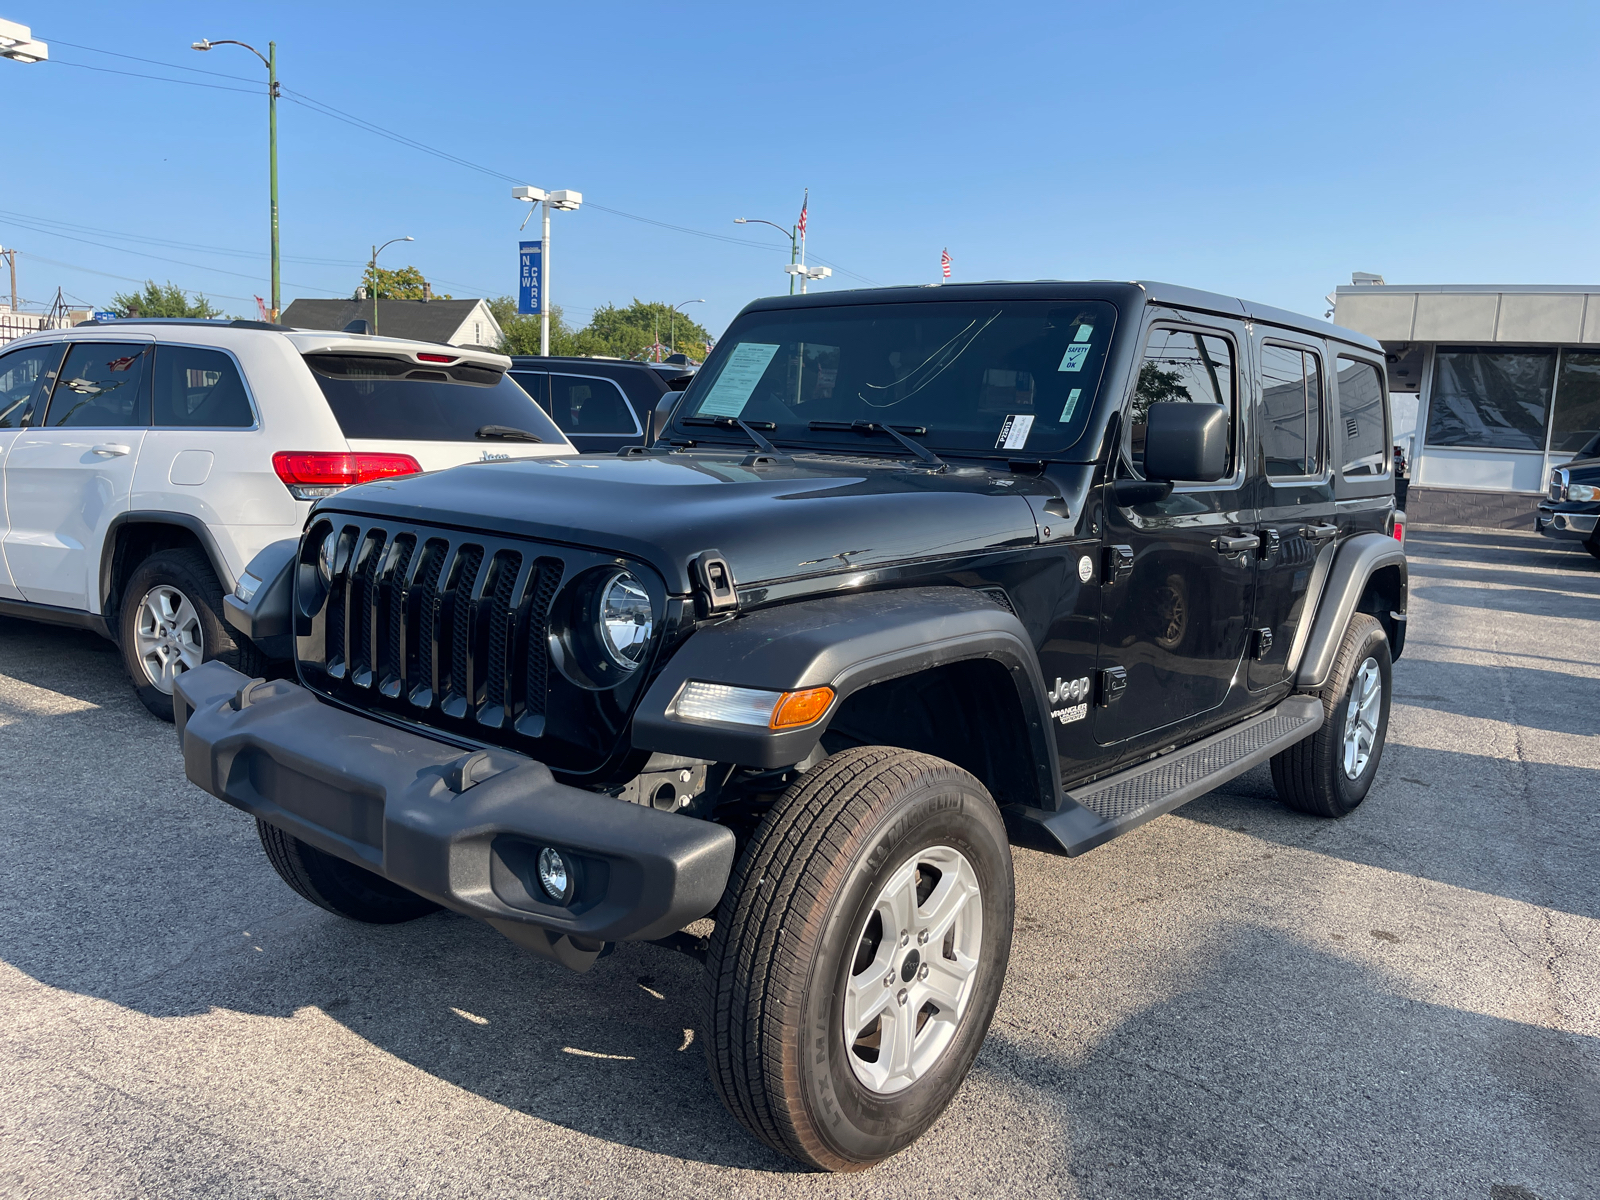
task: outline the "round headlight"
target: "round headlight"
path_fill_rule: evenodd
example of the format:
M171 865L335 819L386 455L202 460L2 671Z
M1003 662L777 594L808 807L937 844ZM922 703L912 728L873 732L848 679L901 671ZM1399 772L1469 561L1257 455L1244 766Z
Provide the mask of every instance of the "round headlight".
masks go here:
M324 538L319 549L317 564L319 575L325 585L331 585L333 577L338 538L337 531L330 529Z
M635 668L643 660L653 629L653 616L650 598L643 585L630 572L620 571L609 578L598 592L597 632L603 649L615 664L627 670Z

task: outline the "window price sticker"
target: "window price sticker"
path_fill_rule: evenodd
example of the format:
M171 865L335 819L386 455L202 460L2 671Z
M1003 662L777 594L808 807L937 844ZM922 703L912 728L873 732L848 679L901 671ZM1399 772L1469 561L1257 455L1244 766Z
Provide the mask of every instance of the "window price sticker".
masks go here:
M1006 416L995 447L1011 450L1020 449L1025 446L1035 418L1033 414L1012 414Z

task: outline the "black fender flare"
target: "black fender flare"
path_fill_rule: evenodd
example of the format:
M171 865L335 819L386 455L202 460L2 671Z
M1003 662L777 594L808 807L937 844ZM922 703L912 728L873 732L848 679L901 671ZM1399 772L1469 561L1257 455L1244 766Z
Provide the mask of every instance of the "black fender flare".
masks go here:
M641 749L768 769L803 761L812 751L842 702L855 692L876 683L962 660L991 659L1005 667L1015 687L1027 728L1042 806L1055 808L1060 797L1058 757L1048 722L1049 707L1036 651L1020 621L987 596L971 589L945 586L896 589L801 601L758 611L702 627L677 649L642 698L634 716L632 742ZM820 719L801 729L777 731L753 726L688 722L668 713L684 684L692 680L780 692L829 685L836 698Z
M237 582L206 523L194 515L155 510L134 510L118 515L110 522L101 548L98 583L101 611L104 615L112 596L115 550L121 529L128 525L160 524L180 527L195 535L220 583L225 596L232 592Z
M1405 621L1408 586L1407 560L1403 544L1393 537L1373 531L1354 535L1338 546L1324 583L1307 640L1295 671L1296 687L1303 692L1322 688L1331 672L1340 641L1370 579L1378 570L1398 565L1400 575L1399 607L1393 611L1396 621Z

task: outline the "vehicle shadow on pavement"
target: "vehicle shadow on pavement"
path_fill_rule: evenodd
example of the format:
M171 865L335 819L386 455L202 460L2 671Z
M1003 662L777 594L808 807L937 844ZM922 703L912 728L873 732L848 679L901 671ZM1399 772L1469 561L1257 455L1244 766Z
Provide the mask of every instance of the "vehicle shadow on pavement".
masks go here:
M1600 724L1600 677L1524 666L1516 667L1513 690L1503 666L1431 660L1426 677L1397 676L1393 697L1394 703L1421 707L1442 713L1500 722L1512 719L1520 726L1582 736L1593 735Z
M1266 926L1235 922L1190 954L1193 975L1108 1028L1096 1018L1119 1003L1092 973L1076 983L1049 1021L1027 1012L1029 994L1050 995L1050 981L1015 979L972 1079L1039 1122L1019 1133L1042 1154L1049 1147L1081 1197L1488 1197L1495 1185L1530 1188L1536 1197L1575 1196L1594 1181L1593 1130L1600 1126L1600 1040L1435 1003L1408 968L1434 950L1404 939L1300 937Z
M1175 818L1235 831L1327 856L1592 919L1600 919L1600 875L1592 867L1600 858L1600 831L1593 819L1594 796L1600 795L1600 769L1533 763L1539 780L1530 788L1522 764L1501 759L1390 744L1385 749L1381 775L1364 804L1343 819L1331 820L1295 813L1279 803L1267 765L1261 766L1176 811Z
M1420 598L1437 603L1473 609L1484 609L1500 612L1513 612L1533 616L1571 619L1572 590L1541 590L1519 587L1472 588L1454 585L1417 584L1413 582L1409 592L1412 598Z

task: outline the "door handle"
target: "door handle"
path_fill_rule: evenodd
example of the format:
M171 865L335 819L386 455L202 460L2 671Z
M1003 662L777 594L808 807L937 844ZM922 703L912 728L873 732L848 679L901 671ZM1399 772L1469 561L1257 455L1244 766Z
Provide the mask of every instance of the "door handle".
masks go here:
M119 444L99 444L91 448L94 454L106 457L124 456L131 452L131 446Z
M1252 534L1232 536L1225 535L1217 537L1213 543L1218 552L1225 555L1230 555L1257 549L1260 545L1261 541L1260 537Z
M1338 533L1338 526L1330 524L1319 524L1306 527L1303 531L1303 535L1309 540L1315 542L1321 542L1336 537Z

